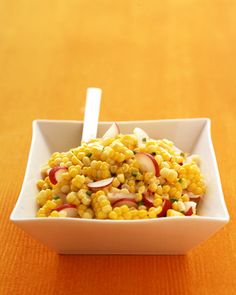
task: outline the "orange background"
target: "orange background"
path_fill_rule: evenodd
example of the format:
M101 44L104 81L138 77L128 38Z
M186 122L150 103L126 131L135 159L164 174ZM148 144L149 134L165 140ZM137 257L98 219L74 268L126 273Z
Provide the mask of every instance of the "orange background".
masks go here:
M212 0L146 0L93 1L83 0L28 1L0 0L0 150L0 184L1 188L0 207L0 294L156 294L236 294L236 266L235 187L236 171L235 166L236 126L235 122L236 72L236 2ZM46 119L82 119L85 93L88 86L102 87L103 91L100 120L128 120L203 117L209 117L212 121L212 134L222 180L226 201L232 221L209 240L194 249L186 256L59 256L34 240L9 222L9 216L15 204L22 184L31 138L31 121L37 118Z

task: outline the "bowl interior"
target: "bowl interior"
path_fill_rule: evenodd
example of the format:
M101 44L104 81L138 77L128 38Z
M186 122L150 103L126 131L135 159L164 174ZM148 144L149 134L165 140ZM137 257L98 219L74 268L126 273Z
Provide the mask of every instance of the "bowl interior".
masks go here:
M222 218L228 218L227 210L225 205L216 161L210 135L210 121L207 119L180 119L178 120L146 121L118 122L122 133L131 133L136 126L142 128L153 138L158 139L166 138L171 140L181 149L186 152L199 154L201 158L201 169L205 177L207 184L207 191L205 196L199 205L199 216ZM33 122L33 137L24 181L20 195L16 206L12 214L13 219L35 218L37 207L35 197L37 193L36 182L40 177L40 168L48 159L53 152L58 151L65 151L80 144L83 123L76 121L54 121L41 120ZM101 136L111 123L107 122L100 122L98 130L98 136Z

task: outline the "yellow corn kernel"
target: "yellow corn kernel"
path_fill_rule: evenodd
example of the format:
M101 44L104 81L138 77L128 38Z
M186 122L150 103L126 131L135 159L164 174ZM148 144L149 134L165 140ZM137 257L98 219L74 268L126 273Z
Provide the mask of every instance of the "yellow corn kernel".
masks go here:
M71 177L75 177L78 173L78 171L73 165L73 168L68 170L70 171L68 172Z
M150 183L148 187L148 189L152 192L156 192L157 188L157 184L153 182L154 183Z
M41 179L37 181L37 187L41 190L44 184L45 184L44 180Z
M108 213L112 211L112 209L111 205L105 205L107 206L103 206L101 210L103 211L101 212Z
M115 220L118 218L118 214L114 211L111 211L109 214L109 218Z
M122 174L118 174L117 176L117 180L118 179L120 183L124 183L125 182L125 178L123 172Z
M122 205L120 208L122 213L125 213L129 211L129 209L127 205Z
M61 192L66 194L69 193L70 189L70 186L68 185L63 185L61 188Z
M145 186L143 185L141 186L139 186L138 191L138 193L143 194L145 191Z
M161 212L162 208L161 206L156 207L158 208L152 207L150 208L148 212L148 217L151 218L156 218L159 213Z
M42 185L42 190L46 190L46 189L50 188L50 185L46 183L44 183L43 187Z
M132 214L129 210L128 212L123 213L123 216L125 220L129 220L132 219Z
M167 210L167 217L170 217L175 216L179 217L186 216L180 212L176 211L172 209L168 209L170 210Z
M59 212L55 210L54 210L50 213L50 217L59 217Z
M48 200L45 205L48 210L51 210L56 208L57 206L57 205L54 201Z
M82 204L86 205L86 206L90 205L91 201L91 198L87 195L88 196L84 196L81 200Z
M106 219L107 217L107 213L103 212L104 211L99 211L98 213L97 211L97 216L95 216L99 219Z
M92 219L93 218L92 214L88 212L84 212L81 217L81 218L86 219Z
M181 200L184 202L188 202L190 199L188 195L187 194L183 194L185 195L181 196Z
M151 172L146 172L144 175L144 180L147 184L152 177L153 177L153 173Z
M170 190L170 186L168 185L164 185L162 188L162 192L164 193L168 193Z
M147 216L147 212L148 214L147 210L142 210L144 209L138 211L138 216L141 218L146 218Z
M80 160L74 155L71 157L71 161L73 165L75 165L82 164Z
M120 182L116 176L115 178L114 178L112 183L113 187L118 187L120 184Z
M142 193L136 193L135 201L138 202L142 201L143 198Z
M158 185L157 188L156 192L158 195L162 195L163 191L163 189L161 185Z
M160 196L156 194L155 194L154 198L154 202L153 203L155 207L157 207L161 205L162 205L163 201L161 197L162 196Z
M134 186L135 184L135 180L131 179L127 181L129 182L127 184L130 186Z
M197 195L201 195L203 193L203 189L200 187L196 187L195 191L193 192Z
M39 192L36 198L37 199L37 203L42 206L45 204L48 198L48 197L45 190L43 190Z
M100 202L100 206L103 206L101 207L105 206L110 205L109 199L108 201L106 198L106 196L104 200L103 198Z
M175 187L172 187L169 192L169 196L173 198L175 198L175 197L177 190Z
M88 208L83 204L82 204L78 206L78 213L81 218L82 216L86 210Z
M113 210L118 216L121 215L122 211L120 207L115 207Z
M135 193L136 188L134 187L136 186L129 186L129 190L131 193Z

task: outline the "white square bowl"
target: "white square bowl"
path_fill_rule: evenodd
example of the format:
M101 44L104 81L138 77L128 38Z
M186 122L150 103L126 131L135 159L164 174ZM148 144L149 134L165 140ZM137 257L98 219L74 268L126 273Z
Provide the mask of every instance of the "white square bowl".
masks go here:
M178 147L187 152L199 154L201 158L201 170L205 177L207 185L207 191L204 198L199 205L199 216L182 218L176 217L161 218L148 220L117 221L109 220L90 220L70 218L36 218L37 205L35 198L37 194L36 182L40 177L40 166L46 162L52 153L56 151L65 151L80 144L83 123L76 121L59 121L39 120L33 121L33 133L32 142L25 177L20 195L11 216L12 221L26 232L49 247L59 253L66 254L184 254L193 247L207 239L229 221L229 217L223 196L220 179L210 134L210 120L203 118L197 119L187 119L147 121L118 122L122 133L131 133L135 126L142 128L153 138L167 138L173 141ZM98 130L98 136L104 133L110 123L106 122L100 122Z

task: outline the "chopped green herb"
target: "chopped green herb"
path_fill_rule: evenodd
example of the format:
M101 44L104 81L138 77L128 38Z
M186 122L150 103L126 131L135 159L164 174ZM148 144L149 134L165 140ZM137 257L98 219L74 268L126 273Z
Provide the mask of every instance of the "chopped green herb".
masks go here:
M177 181L182 184L184 182L182 181L184 180L180 179Z
M181 157L185 157L185 155L182 151L180 154Z
M132 152L135 154L138 152L134 151Z
M138 172L134 171L132 172L132 176L136 177L138 174Z
M156 156L156 152L154 152L150 153L154 156Z
M92 153L88 153L86 156L90 158L92 155Z
M61 198L58 196L54 196L53 199L56 200Z
M148 140L146 138L142 138L142 142L146 142Z
M138 204L138 206L140 206L144 205L144 202L143 201L139 201Z
M172 198L169 200L173 203L179 200Z
M91 196L92 192L88 190L87 192L86 190L86 194L90 196Z
M180 213L185 214L185 211L180 211Z

